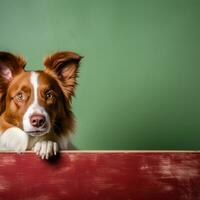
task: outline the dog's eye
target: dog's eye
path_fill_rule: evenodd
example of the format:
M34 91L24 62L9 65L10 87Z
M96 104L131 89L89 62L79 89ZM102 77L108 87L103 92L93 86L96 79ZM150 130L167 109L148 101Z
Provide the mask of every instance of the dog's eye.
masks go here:
M52 92L53 91L47 91L45 94L45 98L48 99L52 98L53 97Z
M24 94L21 92L19 92L18 94L17 92L16 99L21 102L22 101L25 99Z
M56 102L56 93L52 90L47 90L44 94L46 103L49 105L57 103Z

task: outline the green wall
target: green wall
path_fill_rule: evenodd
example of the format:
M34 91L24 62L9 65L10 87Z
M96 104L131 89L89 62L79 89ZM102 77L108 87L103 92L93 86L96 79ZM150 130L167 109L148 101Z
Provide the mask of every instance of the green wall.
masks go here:
M0 49L22 54L28 59L28 69L42 69L42 58L49 53L59 50L73 50L84 56L80 72L79 84L73 106L77 121L77 129L74 138L74 143L81 149L200 149L200 0L195 0L91 0L0 0Z

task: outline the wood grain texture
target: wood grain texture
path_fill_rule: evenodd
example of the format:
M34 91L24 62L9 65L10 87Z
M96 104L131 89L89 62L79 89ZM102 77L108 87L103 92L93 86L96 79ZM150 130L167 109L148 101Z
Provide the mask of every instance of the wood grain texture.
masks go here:
M0 153L0 199L5 200L81 200L200 200L200 153L194 152L122 152L119 151L115 152L84 152L78 151L76 152L62 152L59 157L53 160L49 161L39 159L35 154L30 152L22 154L10 153Z

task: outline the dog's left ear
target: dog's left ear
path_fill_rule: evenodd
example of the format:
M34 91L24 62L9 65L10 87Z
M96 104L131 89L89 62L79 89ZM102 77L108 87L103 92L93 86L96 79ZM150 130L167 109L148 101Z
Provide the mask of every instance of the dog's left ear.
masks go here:
M77 79L80 61L82 57L79 55L73 52L67 51L64 52L58 52L54 54L50 55L46 58L45 58L44 62L45 68L46 66L45 72L50 74L54 76L58 79L60 83L64 94L67 99L71 100L71 98L74 94L74 90L77 84L76 78Z

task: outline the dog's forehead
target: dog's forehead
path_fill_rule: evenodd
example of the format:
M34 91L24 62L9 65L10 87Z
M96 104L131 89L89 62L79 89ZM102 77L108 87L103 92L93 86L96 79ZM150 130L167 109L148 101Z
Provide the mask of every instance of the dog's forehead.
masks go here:
M30 71L26 72L27 71L23 72L14 77L9 86L8 91L10 93L14 93L20 90L23 90L25 88L29 88L29 91L32 91L33 87L32 81L31 81L33 74L34 73Z
M14 90L18 88L19 88L24 85L28 87L29 85L30 87L30 82L31 72L23 72L19 74L20 75L15 76L13 80L11 81L9 89Z
M10 87L9 85L8 92L10 93L14 93L24 88L29 88L32 93L34 90L35 85L37 85L37 90L43 89L45 88L49 89L53 89L59 92L59 86L54 78L48 74L42 71L25 71L14 77L14 78L11 82Z
M57 90L55 91L59 92L60 88L58 83L56 79L57 78L55 78L52 76L48 74L43 71L39 71L35 73L39 74L38 75L38 80L37 78L38 84L38 89L42 89L44 88Z

